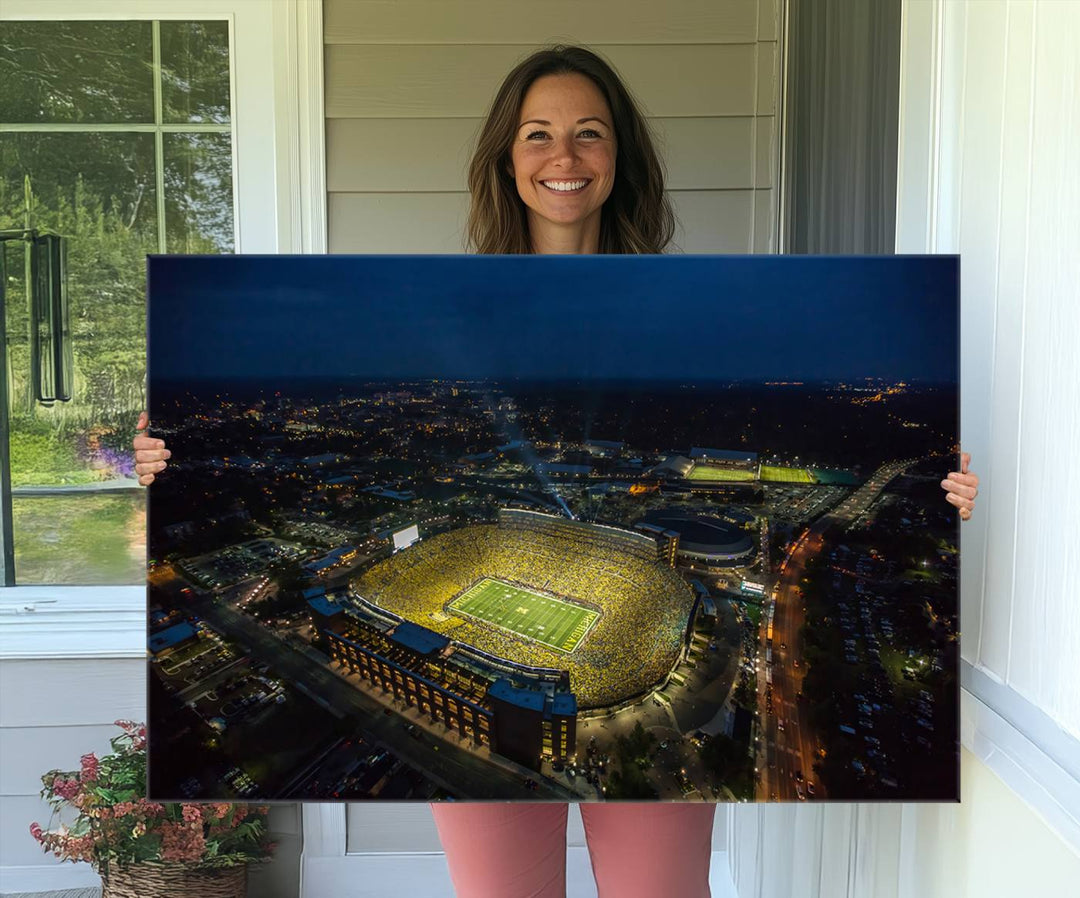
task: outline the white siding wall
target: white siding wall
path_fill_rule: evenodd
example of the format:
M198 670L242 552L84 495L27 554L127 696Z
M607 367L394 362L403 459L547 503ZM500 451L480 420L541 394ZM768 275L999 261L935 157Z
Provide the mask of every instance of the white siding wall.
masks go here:
M477 131L498 84L515 63L540 46L557 42L587 44L611 60L642 103L657 134L669 174L668 184L679 221L675 242L685 252L767 252L776 250L776 170L779 81L779 0L678 0L662 5L649 0L555 0L539 7L530 0L485 0L449 3L434 0L328 0L324 4L328 216L329 251L369 253L462 252L467 199L464 176ZM573 23L570 31L549 31L551 23Z
M51 660L7 660L0 662L0 683L2 687L0 710L0 799L4 803L0 820L0 868L42 865L50 862L28 832L33 820L47 826L51 809L39 797L41 775L51 769L78 770L80 755L92 751L103 753L110 751L108 740L119 732L111 723L122 718L141 720L145 717L145 665L138 659ZM87 865L68 866L71 870L89 874Z

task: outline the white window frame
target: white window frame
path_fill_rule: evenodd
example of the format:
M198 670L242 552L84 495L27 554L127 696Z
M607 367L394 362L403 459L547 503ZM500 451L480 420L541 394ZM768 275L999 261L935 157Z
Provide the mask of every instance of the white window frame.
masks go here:
M5 0L0 6L0 21L217 19L229 21L236 253L326 253L326 213L321 0L49 0ZM0 658L134 657L146 655L146 593L144 585L93 586L30 585L0 588Z

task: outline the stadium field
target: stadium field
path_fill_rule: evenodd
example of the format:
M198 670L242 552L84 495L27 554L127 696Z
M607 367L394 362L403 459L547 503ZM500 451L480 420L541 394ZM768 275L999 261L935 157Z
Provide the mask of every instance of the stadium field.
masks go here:
M543 595L491 578L483 578L447 605L448 610L489 623L558 651L570 653L574 651L599 615L599 613L552 597Z
M688 475L688 479L694 481L733 482L743 482L755 480L756 472L751 470L737 469L706 465L695 465Z
M761 480L772 482L801 483L816 483L817 481L808 469L765 465L761 465Z

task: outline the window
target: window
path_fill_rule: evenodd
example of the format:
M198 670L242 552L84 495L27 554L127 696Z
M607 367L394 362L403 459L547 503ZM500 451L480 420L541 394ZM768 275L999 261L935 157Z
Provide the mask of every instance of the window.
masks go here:
M147 20L193 22L215 20L228 24L230 55L229 95L232 107L232 172L234 251L247 253L324 252L326 243L322 90L321 5L231 0L140 0L139 5L124 5L147 28ZM120 579L105 586L22 585L0 591L0 654L4 657L61 657L141 654L145 652L145 592L141 578L136 585L120 586ZM0 30L5 34L12 23L106 22L118 19L117 6L112 0L54 0L46 5L33 0L4 0L0 5ZM59 557L67 554L59 532L44 534ZM6 116L0 116L0 139L6 140L13 130ZM125 486L128 501L145 501L141 490ZM70 124L57 123L53 131L61 131ZM0 90L7 92L7 69ZM194 202L196 216L204 210Z
M145 254L170 252L195 253L230 252L235 246L228 21L30 21L6 23L0 43L0 122L0 230L10 235L22 229L56 233L68 238L67 274L75 388L70 402L37 403L30 382L30 346L23 239L5 240L5 313L14 554L16 583L137 584L145 580L145 495L134 478L130 446L134 420L145 403Z

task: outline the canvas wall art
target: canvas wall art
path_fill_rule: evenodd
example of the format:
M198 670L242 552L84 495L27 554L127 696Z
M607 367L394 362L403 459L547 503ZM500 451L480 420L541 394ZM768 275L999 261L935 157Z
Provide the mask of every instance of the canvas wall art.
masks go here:
M958 799L958 520L938 484L958 463L958 259L954 257L776 257L158 256L149 258L150 435L164 439L173 457L151 488L148 587L150 793L155 799L700 801L953 800Z

